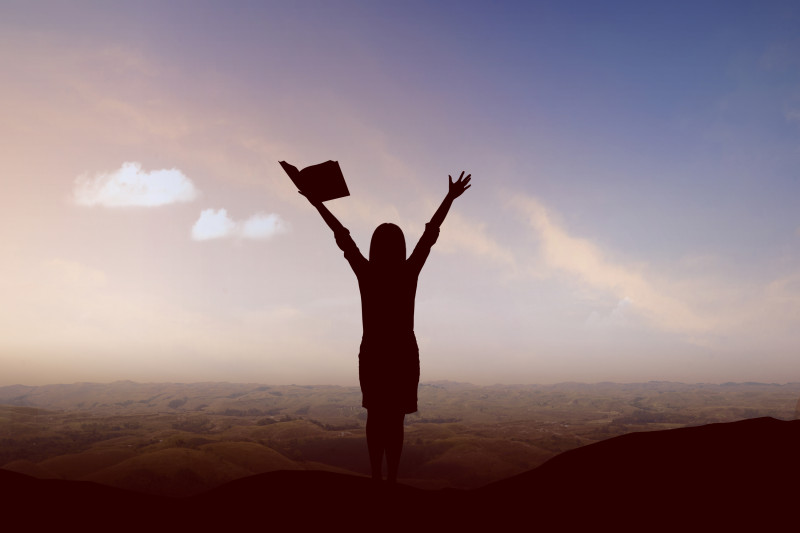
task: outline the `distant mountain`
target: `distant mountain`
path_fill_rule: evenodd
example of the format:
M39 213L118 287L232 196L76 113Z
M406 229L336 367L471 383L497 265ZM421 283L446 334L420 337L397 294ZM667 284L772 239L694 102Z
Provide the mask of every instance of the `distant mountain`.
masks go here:
M555 528L559 530L651 531L656 530L708 531L733 530L771 531L783 527L796 527L800 472L800 422L760 418L736 422L624 435L565 452L529 472L471 491L444 490L430 491L401 486L393 488L374 484L367 478L319 471L279 471L243 478L191 498L169 499L129 492L91 483L35 479L21 474L0 470L0 483L7 522L19 518L31 526L79 524L84 531L112 527L160 529L171 527L209 529L251 526L360 530L493 530Z

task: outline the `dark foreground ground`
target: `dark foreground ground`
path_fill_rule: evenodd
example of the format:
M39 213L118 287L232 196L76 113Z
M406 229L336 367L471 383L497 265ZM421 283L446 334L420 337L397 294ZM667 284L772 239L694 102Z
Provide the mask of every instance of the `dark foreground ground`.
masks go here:
M244 478L191 498L161 498L84 482L38 479L0 469L4 525L19 524L29 531L50 528L92 530L204 531L239 528L270 530L279 527L302 531L315 530L425 531L538 529L544 527L566 530L724 530L796 530L800 512L800 421L780 421L770 417L728 423L623 435L560 454L534 470L475 490L426 490L376 485L366 478L318 471L280 471Z

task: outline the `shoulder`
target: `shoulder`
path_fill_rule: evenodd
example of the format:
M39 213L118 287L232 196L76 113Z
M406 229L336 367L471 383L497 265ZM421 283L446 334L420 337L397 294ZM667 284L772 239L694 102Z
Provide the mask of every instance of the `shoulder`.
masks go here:
M338 247L344 252L344 256L348 261L358 277L366 267L368 261L364 258L350 234L349 230L343 228L335 233L335 237Z

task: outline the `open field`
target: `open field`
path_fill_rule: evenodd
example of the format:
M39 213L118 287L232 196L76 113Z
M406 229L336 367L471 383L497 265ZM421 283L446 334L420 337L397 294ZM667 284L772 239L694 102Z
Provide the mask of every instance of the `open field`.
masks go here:
M360 407L360 391L355 387L201 383L187 384L118 382L109 384L84 383L65 385L0 387L0 467L40 477L90 481L157 494L180 496L200 493L234 479L277 470L326 470L334 472L368 474L364 427L367 412ZM661 382L498 386L485 387L441 381L420 386L420 411L406 417L406 440L401 470L401 482L420 487L475 488L534 468L563 451L627 433L731 421L767 416L786 420L796 418L800 384L688 384Z

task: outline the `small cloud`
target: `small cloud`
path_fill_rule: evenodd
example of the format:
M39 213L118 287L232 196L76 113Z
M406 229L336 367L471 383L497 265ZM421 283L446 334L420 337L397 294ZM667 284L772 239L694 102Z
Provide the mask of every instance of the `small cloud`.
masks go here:
M277 234L287 232L288 224L277 214L270 214L260 213L252 216L243 222L236 222L228 216L226 209L205 209L201 213L199 218L192 227L192 238L199 241L233 237L249 239L267 239Z
M101 173L92 178L85 174L76 178L73 194L74 201L79 205L88 206L100 205L106 207L152 207L182 202L190 202L198 196L198 192L192 182L179 169L164 169L147 172L143 171L140 162L124 162L121 168L111 173Z
M195 240L208 240L232 236L236 231L237 225L228 215L226 209L213 210L215 209L205 209L201 213L199 218L192 227L192 238Z
M277 234L286 232L288 228L286 223L276 214L269 214L259 213L252 216L242 224L241 235L243 238L256 239L267 239Z

